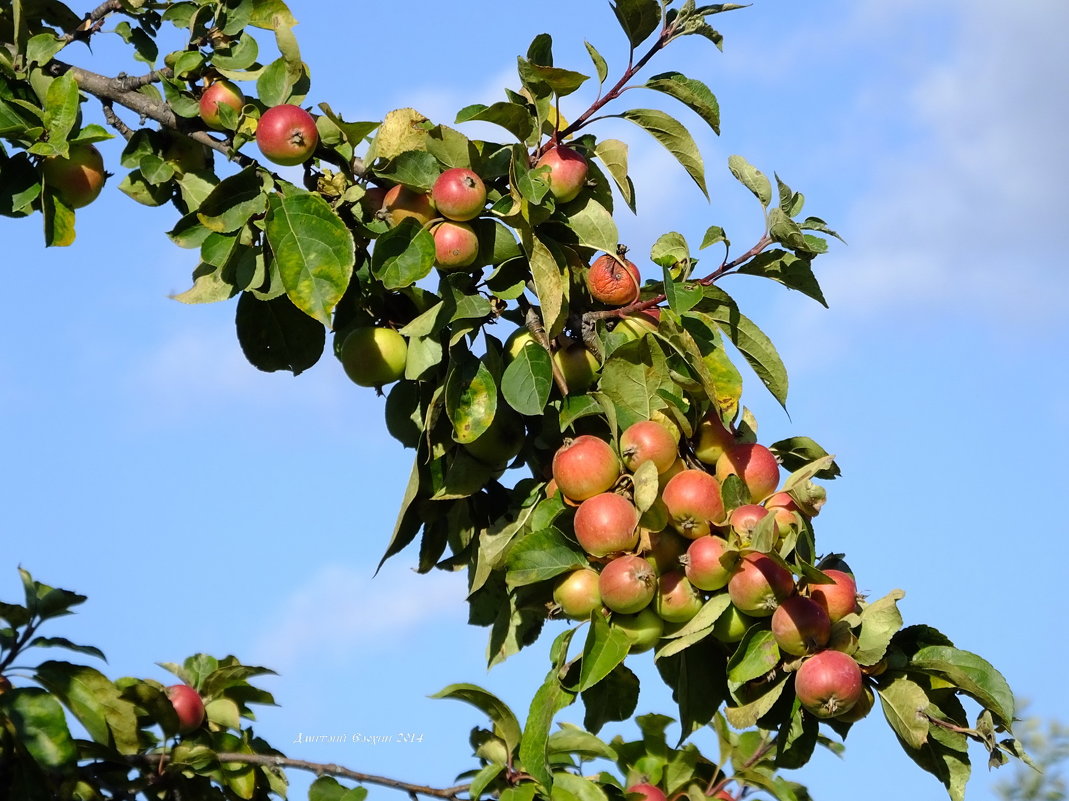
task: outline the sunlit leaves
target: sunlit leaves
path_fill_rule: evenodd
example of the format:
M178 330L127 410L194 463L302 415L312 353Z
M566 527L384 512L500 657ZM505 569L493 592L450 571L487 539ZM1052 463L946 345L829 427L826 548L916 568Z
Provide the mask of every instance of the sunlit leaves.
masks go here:
M298 193L285 196L271 195L265 221L267 237L288 295L297 307L325 325L330 325L330 315L348 285L355 259L355 247L352 234L323 198L311 193Z
M698 148L691 134L684 126L671 116L661 111L653 109L633 109L618 115L635 123L648 132L664 146L679 162L708 199L704 173L704 165Z
M730 171L741 183L755 195L762 205L767 207L771 203L772 195L772 189L771 184L766 176L743 157L738 155L731 155L728 161Z
M696 79L690 78L678 72L667 72L653 76L646 82L645 87L664 93L682 102L690 108L718 134L720 133L720 114L718 101L708 86Z

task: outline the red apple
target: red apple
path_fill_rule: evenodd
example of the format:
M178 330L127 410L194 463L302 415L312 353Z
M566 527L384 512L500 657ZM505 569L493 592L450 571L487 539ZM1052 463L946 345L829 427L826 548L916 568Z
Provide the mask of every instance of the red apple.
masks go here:
M848 711L858 703L864 693L863 674L853 658L842 652L834 650L824 650L804 660L795 677L795 691L802 706L813 715L822 719L833 718Z
M475 261L479 251L479 240L473 228L467 224L447 221L436 225L432 231L435 248L435 263L440 269L447 270L461 269L471 266Z
M70 146L67 157L49 156L41 163L44 180L68 207L75 208L84 207L97 198L101 191L106 177L102 156L92 144L75 144Z
M439 214L453 221L465 221L477 218L485 206L487 194L486 186L480 177L470 169L462 168L451 168L444 171L436 180L431 189L431 199Z
M859 611L857 600L857 588L855 580L851 575L843 571L831 569L821 571L834 581L830 584L819 584L813 583L809 585L809 594L812 599L823 606L833 623L852 613Z
M549 167L547 181L551 192L558 201L567 202L575 198L585 186L589 168L586 158L573 149L565 146L559 145L550 149L538 160L536 167Z
M710 534L714 526L724 520L725 512L719 484L715 477L701 470L687 469L676 474L665 486L662 492L662 500L667 508L672 525L684 536L693 539Z
M625 497L609 492L605 492L584 500L576 511L573 524L576 537L583 549L592 556L601 557L614 553L633 550L638 545L639 535L637 529L639 518L638 509Z
M620 476L620 462L613 449L608 443L593 435L583 435L567 441L555 453L552 462L552 475L562 493L573 501L583 501L611 488Z
M224 130L225 126L218 108L221 104L230 107L236 114L240 112L246 102L243 94L236 84L227 80L218 80L207 87L201 95L198 106L200 119L208 126L216 130Z
M256 142L262 153L268 160L283 166L291 166L303 163L311 157L318 144L319 138L314 118L305 110L297 106L289 104L281 104L265 111L258 122L256 132Z
M638 268L630 261L621 256L604 254L591 264L586 277L587 287L592 297L599 302L613 306L625 306L638 300L641 280Z
M195 689L185 684L176 684L167 688L166 692L178 718L178 729L180 733L187 734L200 727L205 717L205 709L202 699Z
M651 420L634 423L623 432L620 438L621 457L625 467L633 473L645 460L653 461L659 474L668 470L678 458L677 452L678 444L666 427L659 423Z
M730 475L737 475L742 479L755 503L762 500L774 492L779 482L779 465L771 451L763 445L752 443L739 443L728 447L716 461L716 477L722 482Z

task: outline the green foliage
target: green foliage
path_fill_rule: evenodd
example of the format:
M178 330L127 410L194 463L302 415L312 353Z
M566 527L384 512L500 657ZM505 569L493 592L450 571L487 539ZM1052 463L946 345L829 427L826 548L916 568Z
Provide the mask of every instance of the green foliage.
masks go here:
M73 243L77 210L43 179L43 160L110 136L84 114L102 100L105 121L126 138L119 189L139 203L176 208L171 240L198 253L190 287L174 299L189 304L232 300L241 350L256 369L299 373L319 362L331 331L336 356L355 329L390 328L405 342L405 368L384 402L387 428L415 457L385 561L418 542L418 570L468 570L472 623L489 628L487 662L493 666L536 640L559 613L552 600L553 583L566 572L609 560L584 553L561 488L551 497L555 455L568 438L589 433L619 450L620 435L635 423L656 420L672 432L678 469L715 474L719 508L713 512L669 509L666 475L650 461L603 487L624 496L641 516L638 553L657 561L653 540L694 515L726 540L721 565L736 579L747 554L760 554L799 594L834 581L818 565L813 521L839 468L825 448L801 435L764 448L775 475L755 478L734 461L737 446L757 446L757 421L742 405L742 363L786 409L788 373L772 341L721 286L730 274L763 277L827 305L812 264L837 234L820 217L802 216L804 195L735 154L726 169L756 197L764 225L755 244L737 256L723 227L709 225L698 250L722 243L724 258L701 270L684 233L669 230L655 242L637 300L615 308L595 300L587 267L600 252L623 258L615 202L637 208L625 141L597 138L595 122L606 115L630 120L665 146L708 199L710 175L690 129L663 110L622 106L625 88L643 87L678 101L719 134L720 102L706 82L672 70L636 78L671 42L692 34L721 46L710 17L743 6L668 0L618 0L610 5L630 49L619 75L591 42L586 44L598 85L584 72L554 64L551 37L541 33L518 60L516 84L497 103L464 106L453 122L493 122L502 141L476 140L411 108L391 111L380 121L348 121L321 101L316 123L319 140L296 185L254 156L252 146L262 114L274 105L304 103L313 89L284 0L192 0L106 3L84 19L60 2L20 2L0 11L0 211L15 218L43 214L46 246ZM795 677L804 659L783 652L765 610L738 617L737 586L692 593L699 607L687 621L669 621L653 650L654 663L678 705L680 740L669 746L665 715L639 716L641 740L602 742L595 732L634 714L639 690L631 638L606 609L556 638L548 675L534 693L525 726L498 698L473 685L452 685L438 694L479 707L492 724L471 734L479 768L471 774L470 797L614 799L640 780L697 798L751 787L784 801L809 797L777 771L806 765L818 745L836 749L824 731L847 735L856 698L828 721L819 721L795 696ZM28 798L88 798L112 780L126 793L155 797L154 770L174 797L260 799L285 791L278 765L254 758L276 753L246 726L252 704L273 702L247 680L267 671L200 655L168 668L204 697L207 721L175 741L179 722L161 684L138 679L110 680L96 668L59 660L41 661L21 686L0 695L0 752L14 767L0 778ZM907 754L959 799L970 771L968 739L982 743L994 764L1024 752L1012 737L1013 697L995 667L928 627L903 627L899 589L844 615L812 650L833 648L849 655L863 692L874 693ZM443 171L471 168L487 186L487 205L471 223L480 247L471 268L443 270L429 190ZM41 584L24 572L25 604L0 604L0 674L33 647L103 657L95 648L35 634L41 624L86 599ZM68 43L96 36L112 14L124 18L110 28L152 72L115 81L65 63ZM578 196L557 200L540 157L566 138L588 167ZM221 132L199 120L203 83L219 78L242 83L246 103L238 110L221 106ZM312 786L311 799L361 801L366 792L323 775ZM729 452L704 464L700 430L712 420L723 427ZM716 731L721 754L711 761L686 740L705 725ZM558 98L587 93L591 105L570 124L558 117ZM558 712L581 700L586 728L552 726ZM596 756L614 762L620 776L586 777L582 763ZM160 57L156 38L167 25L185 38L181 48ZM675 553L657 567L661 586L683 569L687 557ZM749 528L732 522L732 512L755 504L766 517ZM264 65L256 29L271 32L280 57ZM71 738L66 712L86 730L89 741ZM970 728L961 696L981 707ZM132 112L133 131L116 114Z

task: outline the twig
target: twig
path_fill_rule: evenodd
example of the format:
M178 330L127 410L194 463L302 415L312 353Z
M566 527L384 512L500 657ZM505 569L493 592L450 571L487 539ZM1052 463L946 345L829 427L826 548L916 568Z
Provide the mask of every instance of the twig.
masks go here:
M419 795L459 801L459 794L468 791L470 785L459 785L447 788L435 788L355 771L333 763L318 763L275 755L219 752L214 755L220 763L234 763L283 768L290 768L308 771L320 775L329 775L348 779L365 784L372 784L406 792L411 796ZM171 760L167 754L148 754L127 757L128 761L135 764L142 762L162 765Z
M551 345L538 314L522 295L519 302L524 309L526 327L539 344L552 356ZM569 393L564 375L557 362L551 358L551 368L553 379L562 395L566 397Z
M773 241L766 232L756 244L743 254L730 262L726 261L706 277L696 280L697 285L710 286L721 277L747 262L768 247ZM617 308L593 312L586 312L583 316L583 322L584 326L603 319L608 319L646 310L656 306L663 302L666 298L666 294L661 294L652 298Z
M54 60L48 66L53 75L68 73L74 77L80 89L98 98L101 102L108 101L126 108L142 116L190 137L199 143L222 153L243 167L256 163L253 159L233 150L227 142L215 138L203 131L189 131L182 127L176 114L165 104L159 103L145 95L127 88L131 79L111 78ZM161 75L163 70L152 74ZM135 83L143 78L136 78Z
M133 137L133 131L115 114L112 102L109 100L101 100L103 115L107 124L116 130L122 137L128 141Z
M73 31L71 31L59 38L68 43L78 40L87 41L95 33L99 31L106 16L111 13L123 9L120 0L107 0L87 14L80 25Z

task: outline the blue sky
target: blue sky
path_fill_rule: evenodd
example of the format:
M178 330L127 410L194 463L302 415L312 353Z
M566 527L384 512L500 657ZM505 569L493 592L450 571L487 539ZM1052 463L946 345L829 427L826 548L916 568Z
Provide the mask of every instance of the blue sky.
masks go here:
M721 99L723 136L716 138L681 106L674 111L694 132L705 154L712 205L656 143L625 122L607 120L594 132L628 139L640 215L619 214L621 238L641 257L663 231L679 230L696 246L709 224L722 224L741 252L761 234L758 206L726 171L727 155L738 153L807 194L807 211L827 219L849 242L816 261L831 310L773 285L739 276L722 284L777 343L792 378L789 419L751 377L743 400L757 413L763 442L805 433L836 454L843 470L816 525L819 548L847 552L862 589L877 597L901 586L906 621L930 623L999 666L1034 714L1069 720L1069 697L1060 681L1067 556L1063 456L1069 448L1067 286L1061 249L1069 57L1061 40L1069 9L1056 0L1007 5L993 0L759 2L718 19L726 52L685 40L652 63L650 73L675 69L706 81ZM479 682L523 712L547 665L544 643L486 673L484 630L467 627L459 576L413 574L414 553L401 553L374 579L412 458L383 430L381 398L352 385L329 357L300 377L261 374L245 363L233 335L233 305L185 307L167 297L188 287L195 256L165 239L174 211L139 207L112 187L78 216L78 240L71 249L44 250L38 218L0 221L8 302L0 326L0 449L6 455L0 491L0 532L11 558L0 576L0 598L18 597L17 563L43 581L89 594L90 602L52 631L104 649L110 675L166 676L155 664L202 651L275 667L281 675L266 682L282 706L262 713L259 732L291 755L443 786L469 765L468 730L485 722L469 707L425 698L453 681ZM293 1L303 55L313 71L311 102L327 101L348 119L379 119L393 107L410 106L445 124L469 102L494 102L514 79L515 58L538 32L553 34L558 65L589 71L583 40L594 42L618 72L622 40L606 3L543 2L490 27L501 6L493 2L369 4ZM888 796L939 799L943 790L907 760L878 716L853 729L845 760L820 757L797 775L820 801L847 801L878 780ZM421 744L292 744L297 734L424 735ZM639 711L671 711L670 700L640 656L645 681ZM979 750L969 799L994 798ZM656 105L652 92L634 91L630 105ZM590 99L581 93L563 112L573 118ZM106 64L116 50L102 39L96 47Z

